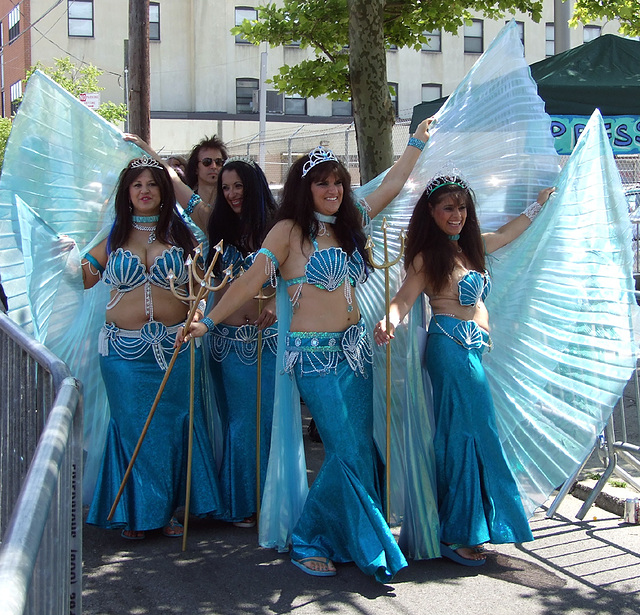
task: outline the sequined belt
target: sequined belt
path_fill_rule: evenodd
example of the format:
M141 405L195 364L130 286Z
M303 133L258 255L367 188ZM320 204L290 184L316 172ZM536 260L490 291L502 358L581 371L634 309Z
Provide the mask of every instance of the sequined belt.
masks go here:
M373 354L363 319L341 332L289 332L286 337L285 346L284 366L285 372L292 373L295 365L299 363L302 374L335 372L339 362L346 359L353 371L367 377L366 364L371 363Z
M482 353L490 351L492 347L492 343L489 333L472 320L462 320L451 315L441 314L434 314L430 322L428 332L430 334L440 334L444 335L458 344L468 350L476 349L480 349Z
M130 330L122 329L111 323L104 323L99 335L99 351L102 356L108 356L111 347L124 360L136 360L146 353L149 348L153 349L154 356L158 365L162 370L166 370L168 365L167 358L170 358L174 351L174 342L177 331L182 327L183 323L176 324L168 327L161 322L151 321L144 324L140 330ZM184 343L179 352L184 351L189 345Z

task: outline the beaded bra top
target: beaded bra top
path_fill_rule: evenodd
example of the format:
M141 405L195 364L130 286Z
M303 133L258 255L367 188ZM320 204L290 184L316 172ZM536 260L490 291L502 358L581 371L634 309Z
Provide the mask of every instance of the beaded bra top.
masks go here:
M458 283L458 299L461 306L476 306L480 301L484 301L490 292L491 288L491 278L489 272L482 273L474 270L470 270L465 273Z
M110 254L102 277L103 281L116 292L107 305L107 309L113 308L127 292L146 284L151 284L166 290L170 289L168 274L172 269L174 277L174 287L178 289L188 283L188 273L184 260L184 252L182 248L173 245L156 258L148 271L139 256L128 250L119 248Z

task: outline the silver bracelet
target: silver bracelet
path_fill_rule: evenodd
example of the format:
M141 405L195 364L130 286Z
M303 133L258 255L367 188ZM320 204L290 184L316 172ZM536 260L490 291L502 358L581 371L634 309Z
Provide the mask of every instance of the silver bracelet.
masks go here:
M197 311L201 312L204 316L206 309L206 302L203 298L198 304Z
M536 201L533 202L522 212L532 223L535 218L540 212L543 206L543 205Z

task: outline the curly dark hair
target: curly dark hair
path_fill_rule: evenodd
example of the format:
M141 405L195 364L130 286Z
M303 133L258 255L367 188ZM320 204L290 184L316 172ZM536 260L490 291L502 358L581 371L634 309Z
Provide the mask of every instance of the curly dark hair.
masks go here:
M405 257L405 269L408 268L418 254L422 254L424 265L424 273L431 286L434 293L438 293L447 283L455 265L456 250L448 235L441 230L436 223L432 213L433 209L448 195L457 205L465 204L467 215L465 223L461 230L458 244L463 250L466 257L477 271L485 271L485 251L475 207L475 199L472 191L459 186L447 184L429 193L425 191L417 202L408 227Z
M214 246L221 240L227 245L234 245L244 256L259 249L266 235L273 224L277 206L264 173L258 165L242 160L233 160L226 163L218 175L217 196L208 222L207 231L210 247ZM230 207L223 193L223 184L230 171L236 171L243 185L243 200L242 207L239 217ZM208 266L213 255L210 249L207 259ZM220 274L218 270L219 261L216 265L216 275Z
M215 135L211 137L206 136L193 147L189 155L187 162L185 174L186 183L193 189L197 188L198 178L197 174L199 159L199 152L203 149L219 149L222 157L225 161L228 157L228 152L224 143Z
M362 213L356 205L351 185L351 177L344 165L337 161L329 160L313 166L303 178L302 173L303 167L309 160L309 155L301 156L291 167L284 185L280 205L277 216L277 221L287 219L291 220L297 224L301 230L301 241L310 240L318 234L319 224L314 214L314 204L310 186L315 182L325 181L332 173L343 185L343 198L333 228L336 237L342 249L349 254L358 249L365 263L371 264L365 248L366 237L362 227Z
M178 213L175 206L176 200L172 181L165 167L146 166L138 167L132 166L133 160L121 171L115 193L115 221L111 229L106 247L109 252L123 246L126 242L132 229L132 215L129 188L142 173L147 170L151 173L160 190L161 204L159 219L156 228L156 239L162 243L183 248L185 255L190 254L195 246L195 239L192 233Z

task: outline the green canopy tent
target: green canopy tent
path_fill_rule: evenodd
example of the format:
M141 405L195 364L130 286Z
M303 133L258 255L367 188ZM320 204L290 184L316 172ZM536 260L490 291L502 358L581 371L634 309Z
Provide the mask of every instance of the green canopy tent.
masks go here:
M606 34L580 46L530 65L531 74L538 86L538 91L545 104L546 111L552 117L554 136L562 138L566 131L573 143L595 109L599 109L609 127L615 153L639 153L640 146L640 42L610 34ZM421 103L414 107L410 129L411 133L423 119L434 114L448 98L444 97L437 100Z

